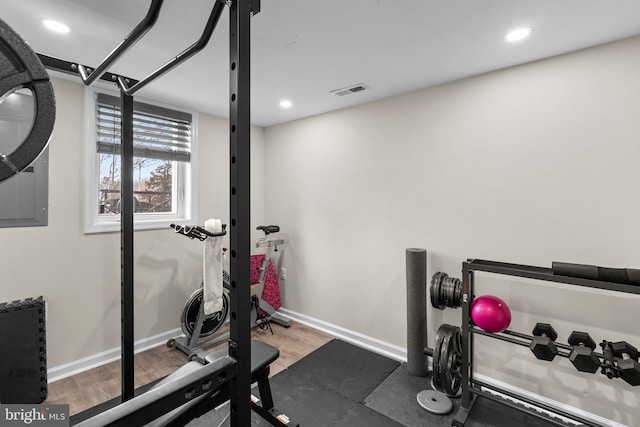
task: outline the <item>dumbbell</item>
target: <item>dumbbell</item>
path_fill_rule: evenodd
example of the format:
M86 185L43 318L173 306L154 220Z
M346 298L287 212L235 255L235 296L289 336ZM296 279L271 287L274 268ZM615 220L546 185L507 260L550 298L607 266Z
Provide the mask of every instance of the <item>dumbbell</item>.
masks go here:
M576 369L583 372L595 373L600 366L600 359L595 353L596 343L589 334L585 332L573 331L568 338L568 344L573 347L573 348L569 356L569 359Z
M618 373L615 364L614 353L612 347L613 343L605 340L603 340L600 344L601 348L602 346L603 359L601 367L601 373L606 376L610 379L617 377Z
M532 333L533 338L530 344L530 348L536 358L541 360L552 361L558 353L558 350L554 342L557 337L557 333L551 325L547 323L536 323Z
M639 354L636 348L625 341L611 343L611 348L615 356L621 358L617 362L618 371L619 375L624 381L633 386L637 386L640 385L640 365L638 362L638 358Z

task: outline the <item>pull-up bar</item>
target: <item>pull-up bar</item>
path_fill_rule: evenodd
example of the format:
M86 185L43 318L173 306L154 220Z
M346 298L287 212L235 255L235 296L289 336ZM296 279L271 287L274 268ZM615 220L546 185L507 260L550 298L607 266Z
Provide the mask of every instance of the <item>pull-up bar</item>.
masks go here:
M128 85L126 79L120 76L117 80L125 94L132 95L139 90L158 77L164 74L200 51L207 45L216 27L225 5L222 0L217 0L214 5L202 35L196 42L175 57L157 70L139 82L130 87Z
M157 78L163 75L205 48L210 40L225 7L227 3L223 0L215 0L213 8L200 38L194 43L148 76L130 86L131 80L122 76L117 76L118 83L122 91L127 95L132 95ZM128 36L93 70L81 64L76 65L84 85L90 85L107 71L110 66L114 63L144 36L156 23L164 0L152 0L150 7L146 15Z
M82 80L85 85L90 85L104 74L110 66L145 35L156 23L164 0L152 0L148 12L140 22L122 42L93 70L91 70L82 65L78 64L78 71Z

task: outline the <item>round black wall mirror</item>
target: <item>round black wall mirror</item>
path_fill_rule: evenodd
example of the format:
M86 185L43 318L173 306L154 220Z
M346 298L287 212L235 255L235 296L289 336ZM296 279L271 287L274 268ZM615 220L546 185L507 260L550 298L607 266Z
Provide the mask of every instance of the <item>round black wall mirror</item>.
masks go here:
M46 70L36 54L15 31L0 19L0 183L31 165L48 144L55 121L55 98L53 88Z

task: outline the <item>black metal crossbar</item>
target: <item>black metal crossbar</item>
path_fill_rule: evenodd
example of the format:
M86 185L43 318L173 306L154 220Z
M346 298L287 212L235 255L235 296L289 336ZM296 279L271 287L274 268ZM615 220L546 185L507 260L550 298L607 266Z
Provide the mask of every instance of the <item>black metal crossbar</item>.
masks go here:
M85 85L91 85L94 81L102 76L109 68L114 63L123 56L125 52L138 42L156 23L164 0L152 0L148 12L140 22L118 46L94 69L89 68L79 64L78 71L82 80Z
M225 5L222 0L216 0L201 37L189 47L142 80L132 85L128 83L126 78L119 77L118 80L121 87L126 94L132 95L157 78L163 75L191 57L206 47L216 27Z

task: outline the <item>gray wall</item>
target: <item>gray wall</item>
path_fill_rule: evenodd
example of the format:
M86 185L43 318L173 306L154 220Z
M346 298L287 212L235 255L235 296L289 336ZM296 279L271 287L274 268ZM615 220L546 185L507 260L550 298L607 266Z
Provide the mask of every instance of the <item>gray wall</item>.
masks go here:
M640 173L640 37L567 55L484 75L369 104L266 129L265 174L265 217L283 227L290 241L284 262L289 278L284 287L284 305L291 310L388 343L406 347L405 247L422 247L428 250L428 277L438 270L460 277L462 260L475 258L551 267L552 260L640 269L640 228L638 224ZM596 340L627 340L640 346L638 329L640 297L478 275L477 294L498 294L510 305L513 314L512 329L529 333L536 321L551 321L564 342L573 329L590 331ZM538 362L527 349L481 337L476 340L477 373L624 424L638 425L639 390L619 380L611 381L600 375L577 373L568 360L559 358L552 363ZM431 346L438 326L444 322L460 325L460 310L428 311Z

